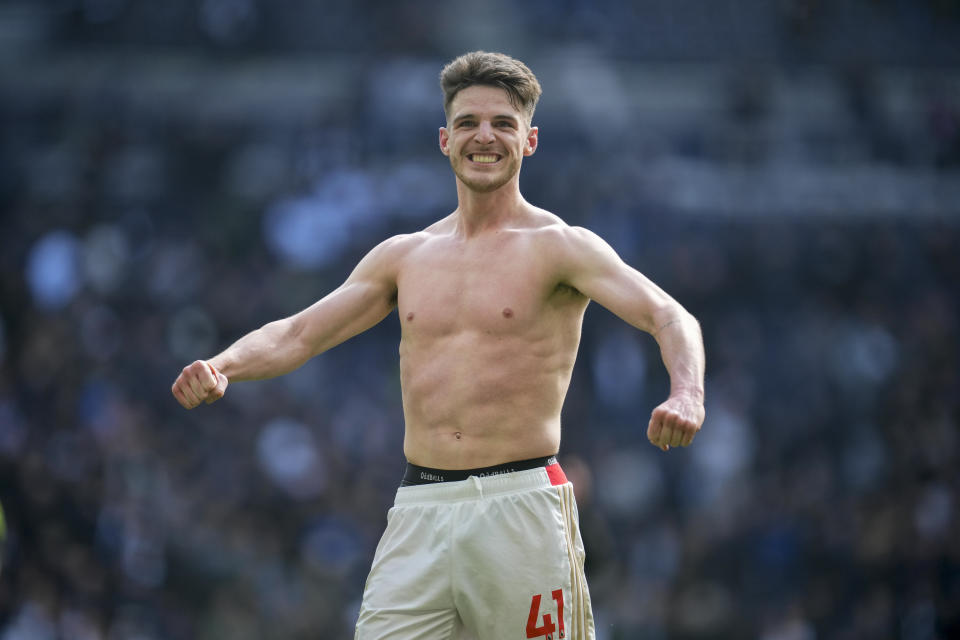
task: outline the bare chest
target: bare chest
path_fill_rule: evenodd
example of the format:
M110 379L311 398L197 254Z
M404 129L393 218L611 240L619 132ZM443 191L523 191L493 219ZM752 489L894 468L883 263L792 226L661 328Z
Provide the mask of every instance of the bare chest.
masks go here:
M450 243L430 248L407 262L398 277L398 311L405 338L440 336L465 331L475 331L487 334L513 334L527 331L541 322L551 306L551 299L558 284L552 280L548 261L523 242L499 242L476 247L466 247Z

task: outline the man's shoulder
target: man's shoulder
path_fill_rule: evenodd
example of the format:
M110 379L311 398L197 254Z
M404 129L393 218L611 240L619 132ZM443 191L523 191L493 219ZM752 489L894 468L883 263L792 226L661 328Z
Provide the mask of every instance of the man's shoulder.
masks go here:
M531 227L535 229L540 229L549 230L553 228L564 228L569 226L560 216L548 210L531 205L528 205L526 220Z
M427 241L432 234L428 229L418 231L407 233L397 234L387 238L374 248L373 252L380 253L385 257L400 258Z
M386 277L395 278L405 259L418 247L424 242L425 238L422 231L404 234L398 234L387 238L371 249L358 265L359 273L378 274Z
M558 217L550 214L541 218L546 223L530 229L530 235L533 240L533 250L544 260L549 263L561 281L568 281L577 274L593 270L602 265L608 264L617 256L609 244L594 232L582 226L570 225Z
M532 223L527 229L533 237L550 248L556 250L574 249L586 242L590 242L597 238L596 234L583 227L571 225L555 214L543 209L534 208L531 219Z

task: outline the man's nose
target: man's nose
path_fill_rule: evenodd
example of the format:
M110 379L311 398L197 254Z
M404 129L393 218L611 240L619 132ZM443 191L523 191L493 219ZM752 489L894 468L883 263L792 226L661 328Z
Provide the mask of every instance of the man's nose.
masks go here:
M484 143L494 142L494 138L491 125L485 122L482 122L477 129L477 132L475 138L477 142Z

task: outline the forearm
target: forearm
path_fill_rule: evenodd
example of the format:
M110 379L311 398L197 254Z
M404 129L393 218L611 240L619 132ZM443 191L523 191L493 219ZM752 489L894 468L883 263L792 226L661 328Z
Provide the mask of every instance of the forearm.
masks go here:
M653 334L660 347L662 359L670 377L671 395L684 395L702 401L704 394L704 380L705 358L701 331L697 320L679 305L671 305L654 316L655 324Z
M271 378L285 374L302 366L312 355L310 349L299 338L293 319L287 318L269 323L241 338L224 351L209 360L212 365L227 377L230 382Z

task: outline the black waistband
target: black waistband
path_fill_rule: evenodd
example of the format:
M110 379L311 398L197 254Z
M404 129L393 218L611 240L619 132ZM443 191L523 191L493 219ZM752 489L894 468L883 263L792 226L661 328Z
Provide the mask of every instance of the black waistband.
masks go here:
M499 475L513 472L527 470L551 465L557 462L555 455L545 457L509 462L487 467L463 470L434 469L408 463L400 486L407 486L466 480L469 476L483 477Z

